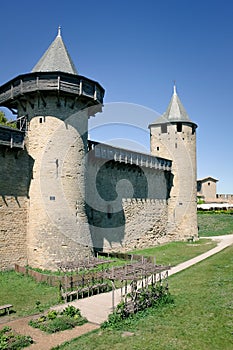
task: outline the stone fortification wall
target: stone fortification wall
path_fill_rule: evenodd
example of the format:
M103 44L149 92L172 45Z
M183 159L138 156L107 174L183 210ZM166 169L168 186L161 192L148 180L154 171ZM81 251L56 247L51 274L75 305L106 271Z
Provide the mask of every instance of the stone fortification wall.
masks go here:
M95 249L109 251L113 250L124 251L137 247L150 246L166 239L167 211L167 199L169 195L170 177L170 172L160 169L153 169L111 161L104 162L104 161L91 159L88 166L86 203L93 245Z
M153 246L157 244L162 243L169 241L169 237L167 235L167 200L147 199L133 199L123 199L122 202L126 220L125 227L125 235L123 243L124 248L128 250L135 248L141 248Z
M149 246L169 240L167 233L167 201L169 196L171 181L171 172L161 168L155 169L100 159L90 159L85 173L86 161L84 135L80 135L76 130L80 130L79 123L83 124L82 115L75 114L66 125L60 120L51 116L43 117L39 116L31 119L27 138L31 136L30 143L26 138L26 149L19 151L2 149L0 168L0 217L1 221L0 236L1 269L8 268L13 268L14 264L27 265L52 269L56 269L59 262L72 261L82 258L89 254L93 247L99 250L109 251L113 250L124 251L138 247ZM88 238L91 232L91 241L81 241ZM68 148L64 148L67 142Z
M27 265L27 240L26 236L27 232L28 216L28 191L30 183L30 170L32 163L26 151L19 151L12 149L1 147L0 150L0 258L0 269L9 269L13 268L15 263L23 265Z

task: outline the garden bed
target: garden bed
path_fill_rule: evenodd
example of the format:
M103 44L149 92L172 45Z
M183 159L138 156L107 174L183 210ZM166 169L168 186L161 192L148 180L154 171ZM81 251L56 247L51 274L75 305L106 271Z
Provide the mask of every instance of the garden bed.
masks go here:
M22 335L19 334L14 331L9 327L5 326L1 331L0 329L0 349L7 350L14 350L21 349L28 346L34 342L30 336Z
M84 325L82 324L87 323L87 319L83 317L82 316L79 309L78 309L73 306L69 305L63 311L59 312L55 310L50 310L47 314L43 315L38 318L34 320L34 319L29 321L29 325L35 328L38 328L43 331L49 333L54 333L74 328L74 327Z

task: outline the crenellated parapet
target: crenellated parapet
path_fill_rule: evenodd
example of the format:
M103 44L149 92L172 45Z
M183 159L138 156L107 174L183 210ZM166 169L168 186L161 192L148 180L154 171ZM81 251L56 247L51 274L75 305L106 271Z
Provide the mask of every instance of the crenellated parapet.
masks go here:
M122 198L122 203L123 207L125 205L135 204L152 205L165 205L167 204L167 200L165 199L146 198L145 198Z
M170 171L172 166L172 162L171 160L153 156L149 154L146 154L133 151L104 144L91 141L89 141L89 157L90 161L94 161L96 159L101 159L107 161L113 160L113 161L132 165L136 165L142 167L160 170L165 170Z

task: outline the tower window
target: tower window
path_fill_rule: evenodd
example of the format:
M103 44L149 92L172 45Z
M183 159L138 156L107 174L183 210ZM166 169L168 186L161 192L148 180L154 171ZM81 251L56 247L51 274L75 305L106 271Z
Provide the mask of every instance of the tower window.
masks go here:
M178 122L177 125L177 132L182 132L182 123Z
M177 148L177 143L175 143L175 148Z
M161 133L167 133L167 124L162 124L161 127Z
M200 181L198 181L197 184L197 191L200 192L202 187L202 185Z
M46 117L44 116L40 117L39 118L39 122L40 124L45 123L46 119Z
M157 146L157 151L159 151L159 146Z
M112 209L111 205L108 205L107 208L107 218L110 219L112 218Z

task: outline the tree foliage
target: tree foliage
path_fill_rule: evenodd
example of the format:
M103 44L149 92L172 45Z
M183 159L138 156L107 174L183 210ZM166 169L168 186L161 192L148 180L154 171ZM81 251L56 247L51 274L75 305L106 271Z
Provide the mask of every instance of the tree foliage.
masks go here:
M11 120L9 121L6 117L3 111L0 110L0 125L5 125L12 128L17 129L17 122L15 120Z
M7 124L7 117L6 119L5 115L3 111L0 111L0 124L5 125Z

